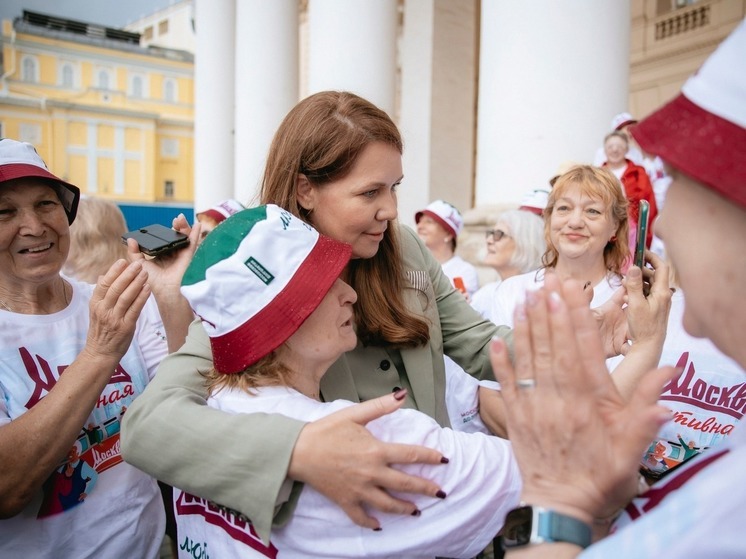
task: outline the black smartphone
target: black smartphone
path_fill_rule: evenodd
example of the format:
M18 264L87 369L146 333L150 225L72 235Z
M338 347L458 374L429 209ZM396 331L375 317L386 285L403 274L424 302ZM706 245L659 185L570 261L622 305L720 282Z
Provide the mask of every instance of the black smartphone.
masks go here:
M140 252L150 256L155 256L187 246L189 244L189 240L187 236L172 229L159 224L154 224L128 232L121 236L124 243L130 238L135 239L138 243Z
M634 257L634 265L643 268L645 264L644 254L646 246L646 240L648 228L649 214L649 202L645 200L639 200L639 212L636 233L636 245Z

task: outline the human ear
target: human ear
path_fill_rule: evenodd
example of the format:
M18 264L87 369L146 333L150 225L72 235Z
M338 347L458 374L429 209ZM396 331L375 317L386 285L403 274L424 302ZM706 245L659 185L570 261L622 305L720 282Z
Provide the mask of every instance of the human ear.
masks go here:
M306 176L302 174L298 174L296 178L296 197L298 205L309 212L314 209L315 195L315 190Z

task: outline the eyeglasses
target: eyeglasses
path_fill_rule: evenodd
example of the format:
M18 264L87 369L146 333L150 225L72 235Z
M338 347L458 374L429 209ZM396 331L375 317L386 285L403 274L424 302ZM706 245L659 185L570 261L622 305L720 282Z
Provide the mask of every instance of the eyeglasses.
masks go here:
M510 237L510 235L499 229L493 229L485 231L486 239L492 238L495 242L499 242L503 237Z

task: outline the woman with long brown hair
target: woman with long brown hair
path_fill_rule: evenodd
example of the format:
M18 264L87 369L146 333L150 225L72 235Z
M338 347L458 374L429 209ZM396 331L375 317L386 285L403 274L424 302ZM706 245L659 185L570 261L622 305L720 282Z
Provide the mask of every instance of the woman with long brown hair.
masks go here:
M280 126L271 144L262 186L261 203L276 203L315 227L322 234L352 245L352 260L341 276L358 292L354 326L360 342L331 366L321 383L322 400L373 401L308 424L278 415L228 416L206 406L207 389L198 371L212 368L212 356L207 336L199 322L192 325L186 345L163 362L154 384L127 414L123 446L126 459L166 482L238 510L250 517L259 535L267 539L273 516L278 523L288 518L297 497L293 482L306 482L336 503L357 523L375 529L380 523L369 515L369 509L402 514L415 514L415 505L387 493L393 491L445 496L436 484L392 469L391 463L438 463L445 457L424 447L386 444L373 439L361 425L400 405L389 394L407 388L406 406L424 412L446 427L449 423L445 402L444 353L474 376L492 378L487 348L492 337L510 333L481 318L452 286L415 232L397 223L397 190L403 178L401 157L403 148L400 134L390 117L371 103L351 93L327 91L312 95L292 109ZM211 456L221 453L219 470ZM487 424L497 427L501 421L495 416ZM276 505L291 502L275 515ZM178 438L178 448L167 443Z

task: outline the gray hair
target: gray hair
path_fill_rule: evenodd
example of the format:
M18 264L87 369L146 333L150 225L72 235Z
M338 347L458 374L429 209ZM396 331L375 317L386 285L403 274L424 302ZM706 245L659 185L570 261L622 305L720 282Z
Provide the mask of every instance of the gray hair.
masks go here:
M503 222L510 230L505 232L514 240L515 249L511 259L510 265L520 270L520 273L526 273L541 268L541 258L546 249L546 242L544 236L544 221L540 216L525 210L510 210L500 214L497 218L497 222Z

